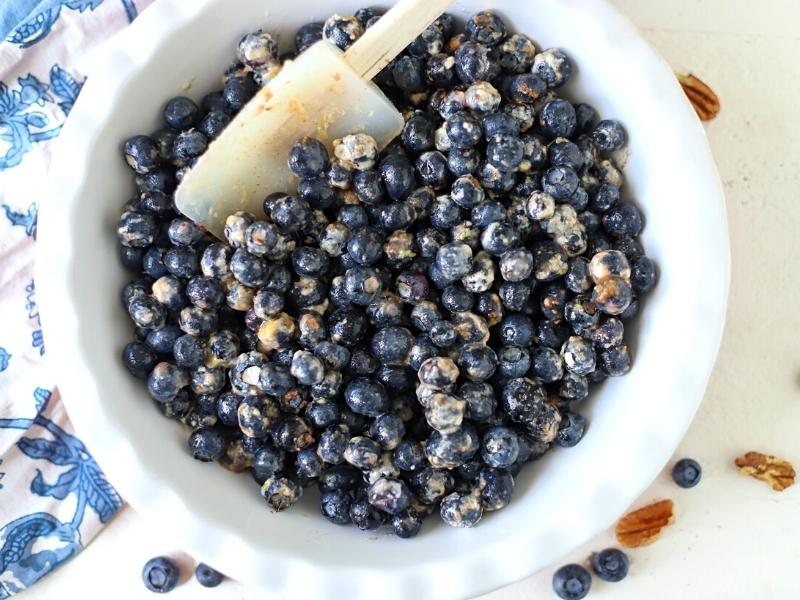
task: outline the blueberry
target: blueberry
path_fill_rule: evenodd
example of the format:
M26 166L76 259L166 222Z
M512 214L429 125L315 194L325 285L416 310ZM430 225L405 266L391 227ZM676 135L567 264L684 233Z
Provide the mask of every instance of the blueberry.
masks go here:
M218 396L216 400L215 410L220 422L224 425L235 428L238 424L238 417L237 413L238 407L241 401L240 397L230 392L226 392Z
M512 312L518 312L523 310L527 306L532 290L532 286L530 281L511 282L505 281L498 286L498 294L502 303L504 308Z
M194 125L199 115L199 107L190 99L183 96L179 96L168 101L163 111L163 118L166 125L177 130L184 130L188 129Z
M523 143L519 138L504 134L498 134L493 137L487 148L487 160L500 171L507 172L513 171L517 169L522 161L524 156L524 148Z
M334 44L341 50L345 50L363 34L364 28L357 18L353 16L346 16L334 14L325 21L323 28L323 38Z
M603 120L598 123L592 132L592 138L596 147L599 152L607 154L621 149L625 143L626 137L625 130L619 122L614 120Z
M422 517L413 513L409 510L405 510L391 517L391 526L397 536L403 539L411 538L417 535L422 526Z
M294 415L290 415L281 420L275 428L273 432L273 438L276 446L288 452L297 452L311 445L314 441L314 436L305 420L298 416Z
M118 223L117 230L118 239L121 245L126 247L141 248L148 246L154 242L158 231L158 225L153 215L134 211L126 211L121 217Z
M503 221L507 218L506 211L502 204L493 200L486 200L475 205L470 212L470 218L473 224L480 229L486 229L491 223ZM504 234L510 236L514 234L509 230L513 229L506 223L505 229L501 230Z
M589 390L588 388L589 384L588 377L572 372L566 372L562 378L558 390L558 394L560 398L566 401L579 401L584 399L588 396ZM589 375L593 375L597 370L589 373Z
M441 53L432 56L428 58L425 64L425 80L431 87L440 88L447 88L457 83L457 77L455 69L455 59L447 54Z
M531 72L535 73L545 81L548 87L554 88L564 85L570 78L572 67L570 59L561 49L554 48L544 50L535 56Z
M546 347L539 347L534 351L533 358L533 372L536 377L544 383L551 383L561 379L564 372L563 360L558 352L552 348Z
M506 379L513 379L522 377L529 371L531 364L530 355L526 349L513 346L505 346L498 352L498 368L501 375Z
M411 493L406 484L403 480L392 477L383 477L374 482L370 487L368 493L368 500L371 505L381 511L393 515L397 514L409 507L411 499Z
M579 443L583 436L585 428L585 420L583 416L577 413L569 412L565 412L562 417L562 421L557 435L555 441L558 446L566 448L575 446Z
M449 195L443 195L437 197L434 201L429 217L431 225L441 230L450 230L462 221L461 210L457 204L453 202Z
M641 256L633 261L631 277L631 284L633 291L639 294L645 293L649 291L655 286L656 276L655 265L652 259L645 256Z
M138 342L130 342L124 348L122 354L124 364L131 374L139 378L146 378L158 361L154 352L145 344Z
M375 417L388 411L391 403L385 388L381 384L366 378L357 378L352 381L346 386L344 394L345 401L350 409L359 414Z
M600 351L599 356L604 371L610 376L621 376L630 371L631 365L631 358L626 345L621 345L606 349Z
M285 460L285 451L268 444L256 451L253 459L252 468L254 478L261 484L283 471Z
M391 69L393 79L398 88L408 92L420 92L426 90L426 84L424 74L425 63L422 58L411 56L401 56L393 62Z
M434 228L428 228L418 231L415 235L415 240L421 256L428 259L435 258L439 248L448 241L444 233Z
M238 112L258 91L259 86L256 83L253 78L249 76L243 77L231 77L225 84L223 91L224 98L228 106L231 111Z
M327 150L323 144L318 140L310 137L304 137L292 146L289 153L288 162L289 167L298 177L305 178L319 177L329 165L329 159Z
M325 470L319 478L318 485L321 492L326 492L336 490L351 490L356 487L362 479L362 473L349 465L336 465Z
M482 202L485 198L485 193L480 183L474 176L469 175L465 175L460 177L452 184L450 192L451 199L460 207L466 209L471 209Z
M128 247L119 245L120 260L124 268L136 272L142 270L142 265L144 252L143 248L138 248Z
M504 70L511 73L523 73L529 70L533 64L536 53L535 43L525 35L516 33L507 38L499 47L500 51L499 61Z
M373 337L371 341L371 348L373 356L385 365L390 365L399 366L405 364L407 360L407 356L413 344L414 340L412 335L406 328L390 326L379 330Z
M489 467L481 469L479 476L478 487L480 490L480 498L483 509L488 511L499 510L507 506L510 502L514 486L514 481L512 475L506 470Z
M207 356L207 347L204 339L191 335L186 334L177 338L174 343L172 350L177 365L181 367L194 368L204 364Z
M508 136L515 138L519 136L520 132L520 123L511 115L501 112L494 112L489 114L484 118L482 123L486 140L489 141L500 135Z
M481 235L481 246L485 251L494 256L499 256L512 249L519 243L519 234L515 228L507 223L494 221L488 224Z
M447 164L449 171L455 176L459 177L476 173L480 167L480 153L474 148L458 149L460 148L451 148L448 153Z
M629 567L629 560L627 556L623 551L614 548L610 548L594 554L591 556L592 568L596 576L605 581L612 582L618 582L622 580L627 576Z
M591 106L584 103L579 103L574 106L576 113L576 124L577 122L576 132L581 133L585 133L589 131L597 118L597 111Z
M449 469L457 467L471 459L478 451L480 444L477 432L472 426L466 424L453 433L443 433L435 430L430 434L425 444L428 460L433 467Z
M472 421L478 423L484 421L494 413L496 406L495 394L493 389L488 383L480 382L467 382L459 388L459 396L465 400L467 404L467 408L466 417Z
M188 444L193 457L197 460L208 462L219 460L225 452L225 442L221 433L217 430L212 428L200 427L192 432L189 437Z
M685 458L678 461L674 466L672 472L673 481L683 488L692 488L698 484L702 475L702 470L699 463L692 459Z
M576 117L574 108L568 101L561 99L555 99L546 103L539 114L539 123L544 133L550 138L563 137L570 138L573 134L576 127Z
M517 459L519 451L519 444L517 436L511 429L504 427L493 427L486 430L483 436L481 446L481 456L487 466L498 468L505 468L514 463Z
M591 575L585 568L577 564L568 564L558 569L553 576L553 588L558 597L564 600L579 600L585 597L589 592L591 585Z
M487 80L493 69L488 49L485 45L471 41L460 44L455 53L455 66L456 72L460 80L467 85L479 80Z
M322 39L323 28L324 24L320 22L310 22L300 27L295 34L294 41L297 52L299 54L318 41Z
M176 159L182 163L186 163L202 154L206 149L208 145L208 138L200 131L196 129L189 129L178 134L174 141L173 152Z
M488 46L494 46L498 44L506 37L507 31L506 26L502 19L490 11L486 10L475 14L467 21L465 28L467 34L469 38Z
M491 113L499 107L502 99L500 93L491 83L484 81L477 81L468 87L465 93L465 106L476 113L485 114ZM488 135L486 139L491 139Z
M344 490L339 489L323 492L320 496L320 506L322 514L329 520L338 525L345 525L351 522L349 513L352 500L350 493Z
M180 573L177 565L171 559L162 556L149 560L144 566L142 573L142 580L149 591L157 593L166 593L172 591L178 583Z
M483 510L481 504L479 494L463 494L455 492L443 498L440 507L440 514L443 521L447 524L453 527L471 527L477 524L481 518Z
M195 569L195 576L199 584L209 588L218 586L224 580L224 575L204 563L198 563Z
M450 180L450 173L448 170L448 159L440 152L435 150L422 153L417 158L415 165L420 181L423 185L430 186L436 190L439 190L447 186Z
M215 110L208 113L202 120L198 126L198 130L207 138L211 140L215 139L218 137L231 121L231 116L226 112L219 110Z
M269 215L275 224L284 228L287 232L292 233L303 231L308 227L312 216L312 212L310 207L307 202L296 197L292 196L283 196L276 200L269 211Z
M568 273L569 265L566 254L559 245L554 242L538 242L533 246L534 262L534 276L536 280L545 282L554 280Z
M518 378L510 381L503 387L500 400L503 408L512 420L523 423L532 421L542 411L545 398L544 389L536 382L527 378Z
M512 345L520 347L528 347L534 342L534 326L532 320L527 315L520 313L512 313L503 318L501 323L499 332L501 341L505 345Z
M373 265L383 256L383 237L375 229L368 227L361 227L353 231L348 240L347 245L348 254L352 257L354 261L360 265Z
M512 101L521 104L533 104L543 96L547 91L548 84L543 78L536 74L531 73L512 76L507 82L508 94Z
M405 427L401 418L395 414L389 413L377 416L373 422L369 431L371 437L376 440L384 450L393 450L399 445L405 434Z
M456 113L447 119L445 125L447 135L453 147L461 149L468 149L474 146L480 141L483 134L482 128L477 119L468 112L461 111Z
M162 304L153 296L145 296L143 297L134 297L128 305L128 312L135 325L145 330L152 330L161 328L164 325L167 315L166 307Z
M415 173L414 168L406 157L398 155L390 155L383 159L379 166L379 170L389 197L393 200L405 200L414 189L415 181Z
M349 516L354 525L363 531L376 529L382 525L384 521L384 515L379 511L370 505L366 498L362 498L351 503L349 510Z
M475 299L473 294L467 291L461 285L455 284L449 286L443 290L440 300L441 306L451 312L461 312L471 310ZM427 327L422 330L429 330L431 327Z
M494 373L497 367L498 361L497 356L492 348L483 344L474 343L461 346L458 356L458 364L463 374L472 381L483 381L489 379Z
M596 357L592 343L583 338L576 336L571 336L565 343L561 350L561 355L567 370L578 375L585 375L594 370L596 365Z
M602 220L604 229L611 235L617 238L638 235L642 228L642 216L639 210L631 204L621 201L609 209L603 216Z
M481 166L479 174L481 183L486 190L495 194L504 194L510 192L516 184L516 172L513 170L503 171L488 161ZM502 156L508 156L507 153Z
M127 139L124 145L123 152L124 157L128 165L137 173L144 174L155 168L159 163L160 159L158 145L152 138L142 135L138 135Z
M595 285L592 295L592 302L603 312L610 315L622 315L634 300L632 290L630 285L626 280L619 277L610 276Z
M549 169L543 174L541 183L543 191L557 200L565 200L573 196L578 188L579 182L577 174L571 167L565 166L557 166Z
M426 463L425 452L422 444L411 441L406 438L398 445L393 454L393 462L400 470L412 472L421 469Z

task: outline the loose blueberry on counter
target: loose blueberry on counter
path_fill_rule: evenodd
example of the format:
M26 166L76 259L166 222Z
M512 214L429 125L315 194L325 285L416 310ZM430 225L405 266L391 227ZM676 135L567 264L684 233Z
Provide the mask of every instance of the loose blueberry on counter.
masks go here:
M627 576L629 567L629 560L626 554L621 550L614 548L610 548L594 554L591 556L592 568L596 576L605 581L610 582L618 582L622 580Z
M591 575L585 568L577 564L568 564L558 569L553 576L553 588L558 597L564 600L580 600L586 597L591 587Z
M177 564L168 558L161 556L149 560L144 566L142 572L142 581L149 591L157 593L166 593L172 591L178 583L180 574Z
M199 563L195 569L195 576L199 584L208 588L216 587L221 584L225 577L224 575L204 563Z
M689 458L685 458L678 461L674 466L672 472L673 481L683 488L692 488L698 484L702 475L702 469L699 463L694 460Z

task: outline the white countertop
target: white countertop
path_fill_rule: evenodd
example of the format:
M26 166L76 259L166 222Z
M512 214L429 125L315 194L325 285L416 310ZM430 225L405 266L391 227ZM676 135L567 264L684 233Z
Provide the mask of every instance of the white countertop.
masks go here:
M765 600L800 597L800 580L795 573L800 560L800 484L778 494L761 482L738 475L732 459L750 449L775 454L800 466L800 312L795 294L800 290L800 65L799 3L793 0L685 0L611 0L630 17L677 71L694 72L720 96L722 111L706 128L726 191L732 251L732 284L727 324L720 354L701 409L675 457L693 456L705 468L702 482L692 490L680 490L664 472L635 505L670 497L676 503L676 520L651 547L630 551L631 567L628 579L614 585L595 579L589 599L688 599ZM98 538L76 558L22 595L26 599L101 597L111 591L116 598L154 598L141 584L140 573L145 560L164 553L181 558L190 566L191 559L179 553L130 508L125 508ZM484 598L494 600L556 598L551 589L552 571L560 564L583 561L592 553L614 544L613 533L606 532L552 567ZM214 590L203 589L191 580L168 595L172 599L268 598L267 594L228 581Z

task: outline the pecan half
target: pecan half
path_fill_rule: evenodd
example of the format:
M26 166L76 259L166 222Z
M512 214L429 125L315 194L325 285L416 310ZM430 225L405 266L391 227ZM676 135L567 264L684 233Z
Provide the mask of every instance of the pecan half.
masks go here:
M673 501L668 499L657 502L634 511L624 516L618 523L616 527L616 538L625 547L632 548L649 545L657 539L664 527L673 522L674 518L674 506Z
M710 120L716 117L720 110L720 105L719 98L707 84L692 74L677 74L677 77L684 91L701 120L706 121Z
M796 475L793 466L787 461L765 454L751 451L736 459L735 463L741 474L750 476L766 482L776 491L782 491L794 484Z

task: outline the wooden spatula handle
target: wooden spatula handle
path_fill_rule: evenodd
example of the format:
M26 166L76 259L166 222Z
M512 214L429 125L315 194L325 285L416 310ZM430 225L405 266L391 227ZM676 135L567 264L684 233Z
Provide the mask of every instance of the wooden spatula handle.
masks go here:
M371 79L421 33L452 4L455 0L400 0L358 39L344 54L345 61L366 79Z

